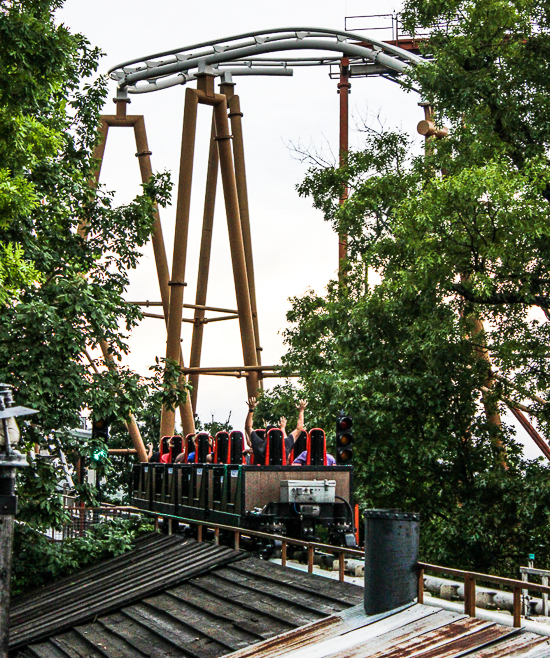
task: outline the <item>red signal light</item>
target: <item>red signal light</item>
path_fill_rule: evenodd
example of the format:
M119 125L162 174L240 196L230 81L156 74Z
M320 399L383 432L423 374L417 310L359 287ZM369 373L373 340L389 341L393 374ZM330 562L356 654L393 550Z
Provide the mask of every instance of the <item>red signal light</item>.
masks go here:
M348 416L342 416L337 418L337 431L346 431L350 429L351 429L353 422L352 423L352 418Z

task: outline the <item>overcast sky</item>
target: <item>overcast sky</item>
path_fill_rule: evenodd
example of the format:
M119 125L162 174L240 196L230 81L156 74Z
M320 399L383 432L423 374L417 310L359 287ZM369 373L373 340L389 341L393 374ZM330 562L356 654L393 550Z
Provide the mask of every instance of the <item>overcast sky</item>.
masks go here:
M306 175L307 165L297 161L292 144L324 150L328 158L337 155L339 102L335 82L324 67L296 70L293 77L272 78L248 77L236 78L242 109L256 283L263 364L277 365L285 351L282 339L290 298L311 289L321 294L337 270L337 237L308 199L299 198L295 188ZM100 65L101 74L119 62L169 49L255 30L283 27L320 27L344 30L346 16L382 14L400 9L398 0L284 0L269 3L259 0L189 2L182 0L93 0L67 0L57 17L73 31L81 32L105 53ZM406 130L421 145L415 126L423 115L416 94L403 92L397 84L378 78L353 79L350 100L350 146L361 146L361 132L354 126L381 120L386 127ZM154 171L168 170L177 181L185 87L178 87L132 98L128 113L144 115ZM100 182L115 192L118 203L131 200L139 190L140 180L132 129L110 129ZM194 304L211 111L200 106L197 136L185 294L185 302ZM199 389L198 413L201 420L224 420L230 415L235 428L242 428L246 412L246 382L223 377L202 377ZM218 193L207 305L236 308L223 199ZM236 320L205 325L202 366L237 365L244 363ZM165 356L166 334L163 320L145 319L130 337L131 353L125 363L145 375L156 357ZM151 246L147 247L137 271L131 273L127 300L160 300ZM175 206L160 211L166 248L171 263ZM348 20L348 28L389 26L389 18ZM183 354L188 364L192 324L183 324ZM115 112L110 97L104 113ZM389 32L373 32L377 38L389 38ZM266 385L273 386L278 380L268 379Z

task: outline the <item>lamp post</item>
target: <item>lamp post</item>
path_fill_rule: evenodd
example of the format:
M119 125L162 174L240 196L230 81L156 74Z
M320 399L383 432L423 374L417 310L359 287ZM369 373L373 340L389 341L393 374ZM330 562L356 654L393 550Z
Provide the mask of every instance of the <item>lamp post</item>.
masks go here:
M9 635L10 597L10 587L13 539L14 518L17 511L17 497L15 493L15 485L16 469L27 466L27 458L14 447L19 442L19 431L15 418L21 416L26 416L39 412L32 409L20 406L14 406L12 387L6 384L0 384L0 658L8 658Z

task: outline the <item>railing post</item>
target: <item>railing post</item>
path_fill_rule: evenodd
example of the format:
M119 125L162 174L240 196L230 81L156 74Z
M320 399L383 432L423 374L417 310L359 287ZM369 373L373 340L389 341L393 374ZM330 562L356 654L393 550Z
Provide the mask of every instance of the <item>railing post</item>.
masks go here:
M218 546L220 542L219 540L220 532L219 528L216 527L214 532L215 538L214 542L216 546Z
M513 592L513 627L521 627L521 613L522 591L519 586L515 586Z
M158 532L159 530L159 525L158 516L155 516L154 528L155 532Z
M281 562L282 566L286 566L287 558L287 542L283 540L282 542L281 555Z
M469 573L465 575L465 579L464 586L465 584L464 595L464 613L471 617L475 617L476 613L475 609L476 589L476 580Z
M526 589L522 589L522 600L523 614L526 615L528 614L528 590ZM521 572L521 577L522 581L527 582L529 582L529 574L525 572Z
M313 546L309 545L308 546L307 550L308 556L308 560L307 558L308 566L308 573L313 573L314 552L314 550Z
M235 530L234 535L234 549L236 550L240 550L240 532L239 530Z
M345 555L343 551L339 551L339 580L340 582L344 582L345 578Z
M417 603L422 605L424 602L424 569L419 567L418 572L418 576Z
M202 542L202 537L203 533L202 532L203 528L202 524L198 524L197 527L197 541Z
M544 592L542 595L542 610L543 616L548 617L549 610L548 599L548 593ZM542 585L544 586L548 586L548 576L542 576Z

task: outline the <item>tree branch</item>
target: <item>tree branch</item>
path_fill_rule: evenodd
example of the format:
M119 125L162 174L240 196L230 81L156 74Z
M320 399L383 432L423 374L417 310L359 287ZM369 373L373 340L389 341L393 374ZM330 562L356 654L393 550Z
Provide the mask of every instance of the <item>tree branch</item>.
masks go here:
M550 298L538 295L519 295L515 293L502 292L502 293L495 292L487 296L480 296L476 295L466 288L460 283L446 285L447 290L457 293L467 301L472 303L489 305L512 304L519 304L536 305L543 309L546 315L546 309L550 309Z

